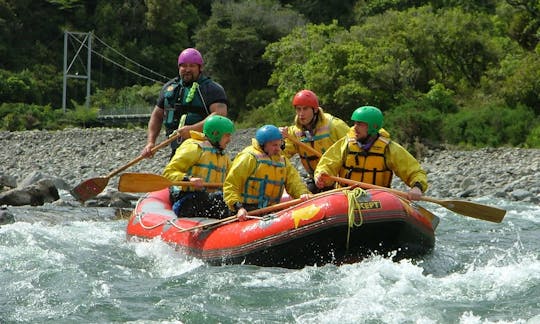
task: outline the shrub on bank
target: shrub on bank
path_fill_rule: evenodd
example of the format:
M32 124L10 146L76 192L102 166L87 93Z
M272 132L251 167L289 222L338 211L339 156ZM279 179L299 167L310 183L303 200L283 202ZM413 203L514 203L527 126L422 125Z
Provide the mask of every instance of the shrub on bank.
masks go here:
M18 131L38 129L46 129L51 130L62 129L68 126L85 127L90 126L97 123L98 111L95 109L88 109L82 106L78 106L74 109L68 110L65 114L62 109L53 109L50 105L42 106L20 103L4 103L0 105L0 129L10 131Z
M497 105L493 105L475 109L464 109L457 113L445 116L442 131L443 137L448 143L453 144L470 145L474 147L479 147L488 146L495 147L507 145L515 146L519 146L524 144L531 130L535 128L537 123L533 112L530 108L523 106L519 106L514 109Z
M540 125L532 110L524 106L519 106L513 109L498 105L487 106L479 109L464 109L452 114L443 114L425 101L418 101L404 104L386 112L386 128L390 131L392 138L408 147L415 147L421 142L429 144L442 143L472 147L479 147L520 146L530 148L540 148ZM98 108L88 108L75 104L76 108L67 110L65 114L62 109L53 109L49 106L42 106L17 103L2 103L0 107L0 130L19 131L37 129L44 129L53 130L68 127L91 127L100 125L98 121ZM259 108L249 112L253 119L246 115L237 128L256 127L268 123L275 123L281 126L292 123L293 115L284 122L284 114L277 114Z
M540 121L537 121L537 126L533 128L527 137L525 143L525 147L530 148L540 148Z

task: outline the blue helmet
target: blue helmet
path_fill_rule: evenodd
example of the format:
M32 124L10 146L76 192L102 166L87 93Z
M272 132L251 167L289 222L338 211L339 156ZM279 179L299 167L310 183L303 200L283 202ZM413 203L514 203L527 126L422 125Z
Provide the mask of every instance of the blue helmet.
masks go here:
M255 139L256 139L260 146L264 146L264 144L270 141L279 140L277 139L282 140L282 135L278 128L276 126L272 125L264 125L257 130L255 135Z

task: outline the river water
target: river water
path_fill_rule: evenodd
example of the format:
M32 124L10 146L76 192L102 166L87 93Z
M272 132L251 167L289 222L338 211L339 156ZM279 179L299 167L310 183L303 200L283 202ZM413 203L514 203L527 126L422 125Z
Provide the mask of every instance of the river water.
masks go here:
M456 214L438 205L426 203L422 205L439 216L441 220L436 232L436 246L432 253L418 260L403 260L397 263L383 257L373 256L359 263L341 266L308 267L298 270L243 265L209 266L180 254L159 240L147 242L125 242L126 219L116 219L112 210L54 206L9 208L19 221L0 227L0 323L366 323L540 323L540 206L481 197L473 201L506 209L508 213L502 223L497 224Z

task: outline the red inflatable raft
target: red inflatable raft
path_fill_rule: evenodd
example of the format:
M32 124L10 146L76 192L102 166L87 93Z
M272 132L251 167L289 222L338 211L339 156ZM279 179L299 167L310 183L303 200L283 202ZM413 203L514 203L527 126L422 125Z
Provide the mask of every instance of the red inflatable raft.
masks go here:
M428 211L386 191L378 190L367 190L362 196L350 203L356 207L349 212L350 193L340 191L321 195L278 212L242 222L202 218L178 218L171 209L168 190L166 189L148 194L139 201L128 222L127 229L127 239L152 239L158 237L174 246L183 253L213 265L230 264L250 264L264 266L276 266L290 268L301 268L307 265L339 264L357 262L370 253L385 254L396 250L392 255L397 258L422 256L434 248L434 231L439 219Z

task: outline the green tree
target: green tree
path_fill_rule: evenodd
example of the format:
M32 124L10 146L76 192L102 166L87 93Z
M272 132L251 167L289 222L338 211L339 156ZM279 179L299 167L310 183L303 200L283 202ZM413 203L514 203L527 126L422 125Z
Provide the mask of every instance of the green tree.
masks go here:
M366 20L365 24L353 27L351 31L352 36L357 39L368 48L385 51L379 54L384 56L393 55L401 66L403 61L408 67L397 70L401 73L405 72L404 78L395 76L401 82L407 82L414 88L426 91L431 80L443 83L447 88L456 89L460 87L467 87L476 86L487 69L498 61L504 52L499 43L492 41L498 36L491 20L485 14L467 13L455 8L435 11L428 6L402 12L388 11L380 17L372 17Z
M503 145L511 145L515 146L523 143L527 136L534 127L535 121L534 115L530 108L523 106L512 108L496 105L489 105L473 110L462 110L458 113L445 116L442 128L441 129L445 139L451 143L469 144L476 147L487 146L495 147Z
M525 49L532 50L540 43L540 2L537 0L506 0L506 2L516 9L510 28L510 33Z
M382 0L376 1L364 0L360 0L356 2L354 9L356 18L356 23L361 23L365 18L382 14L387 11L391 10L398 11L403 11L414 7L418 7L429 4L431 2L428 0Z
M280 1L284 4L292 6L292 8L306 17L308 21L314 24L330 24L334 20L339 20L340 25L347 27L354 23L354 7L357 0L294 0L290 1Z
M61 52L56 48L50 46L60 39L63 24L63 17L56 4L48 1L14 0L2 0L0 3L0 55L0 69L1 67L14 71L19 71L37 64L55 62L60 65L61 63Z
M428 2L435 8L458 8L466 12L482 12L494 14L496 9L498 0L432 0Z
M15 42L16 35L12 32L20 23L17 17L13 7L9 1L5 0L0 0L0 57L2 58L0 61L0 69L11 69L14 59L15 53L9 45Z
M387 109L408 101L430 91L432 82L438 83L445 88L456 92L477 87L489 67L497 63L504 51L502 43L491 41L496 35L490 20L483 14L466 13L457 9L442 9L436 12L428 6L400 12L388 11L381 15L367 18L364 24L351 27L349 33L335 23L331 25L311 25L296 30L276 43L268 46L265 56L275 67L269 83L277 85L279 99L274 105L274 110L289 103L290 98L299 88L306 87L316 91L325 106L342 117L348 117L353 109L362 104L371 104Z
M228 95L231 107L230 111L233 118L237 116L238 111L245 107L245 98L250 95L250 91L263 89L267 87L267 81L271 71L271 65L264 61L261 57L267 45L286 35L296 26L303 24L304 20L295 12L279 5L277 0L257 0L256 1L224 2L214 2L212 9L212 15L204 27L197 32L194 38L205 59L205 68L214 79L223 85Z
M531 52L518 55L515 53L506 57L501 63L501 67L493 72L489 79L493 82L493 87L492 91L499 95L511 106L522 104L532 108L536 115L540 117L540 55ZM497 83L496 80L502 80Z
M177 56L184 48L193 46L193 38L195 31L206 19L203 14L199 14L196 4L190 3L193 1L177 0L149 0L145 1L147 8L145 15L145 22L146 20L144 42L145 46L143 50L143 63L161 70L164 62L174 62L175 64L169 64L165 71L174 70L177 75L176 60Z
M346 35L346 31L335 21L328 25L316 25L310 24L296 28L292 32L275 43L269 44L263 56L273 67L272 73L268 82L277 89L278 98L269 103L265 109L270 110L274 114L281 117L280 122L289 123L294 112L291 108L291 101L295 93L301 89L308 88L316 92L323 107L332 103L333 93L324 87L328 83L322 84L318 82L323 79L332 83L332 75L328 75L328 78L312 76L306 71L308 62L314 57L318 57L317 52L324 58L323 50L328 46L333 46L335 41ZM329 65L320 67L317 71L322 74L333 72L333 67ZM312 77L318 80L309 81Z

